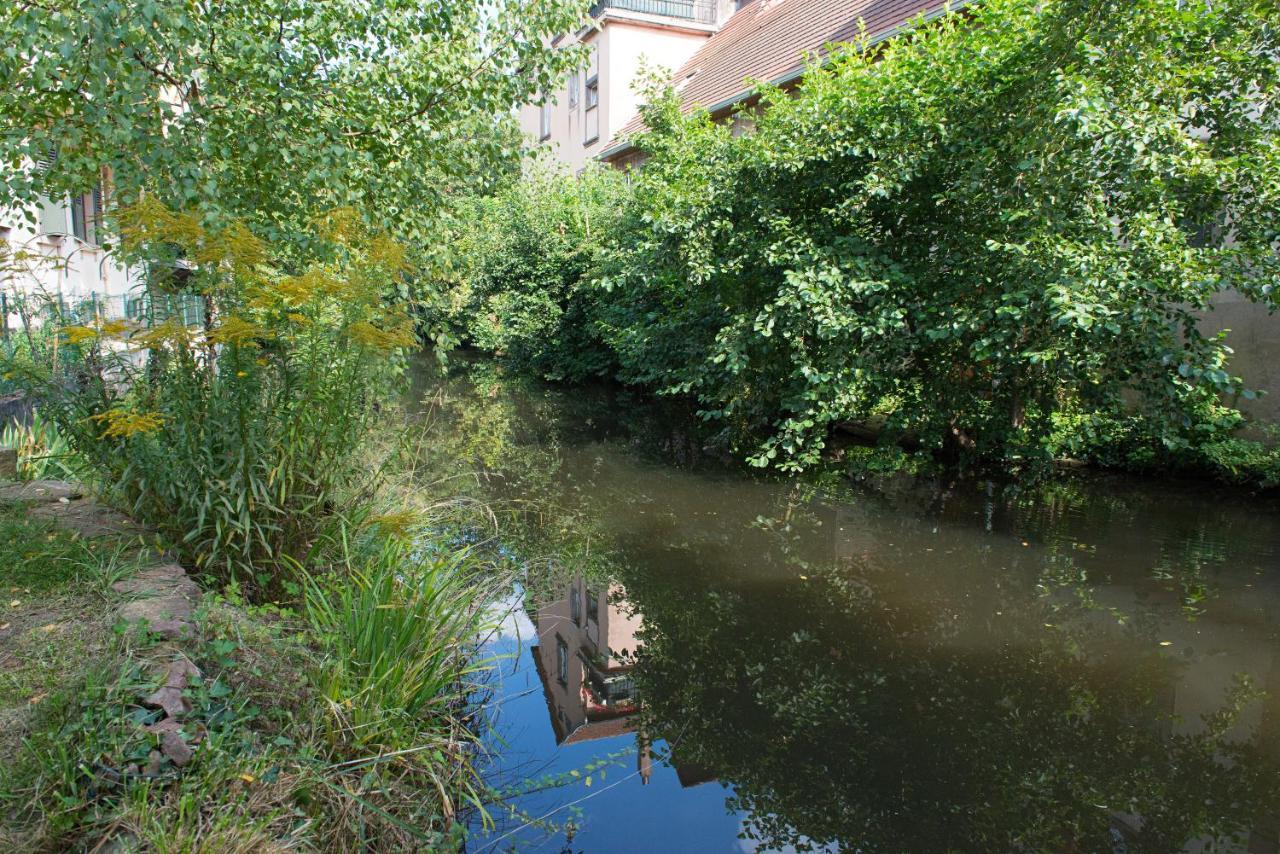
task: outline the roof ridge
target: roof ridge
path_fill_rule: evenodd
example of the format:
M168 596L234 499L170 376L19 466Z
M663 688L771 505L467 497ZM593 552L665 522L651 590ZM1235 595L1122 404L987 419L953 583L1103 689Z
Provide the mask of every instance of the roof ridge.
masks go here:
M796 78L810 58L827 55L829 46L855 40L863 29L872 38L888 37L919 15L935 16L964 7L964 0L780 0L757 0L739 8L669 79L678 87L682 110L688 111L696 105L720 114L748 97L753 88L746 83L751 80L785 84ZM645 128L641 116L637 113L622 128L598 156L606 160L631 149L628 137Z

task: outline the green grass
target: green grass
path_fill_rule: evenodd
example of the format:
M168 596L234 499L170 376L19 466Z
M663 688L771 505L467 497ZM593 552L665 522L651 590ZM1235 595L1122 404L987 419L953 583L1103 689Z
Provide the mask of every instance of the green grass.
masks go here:
M82 539L25 517L23 507L0 507L0 663L0 749L6 760L0 779L0 850L86 850L114 840L129 850L188 851L253 851L295 847L310 850L416 850L456 846L462 828L454 819L461 805L482 800L467 755L465 704L469 643L484 620L483 596L466 555L424 558L405 542L366 531L358 537L342 537L328 559L313 566L305 614L277 606L251 606L234 592L208 594L198 613L198 636L180 646L203 672L185 693L193 708L182 724L185 739L197 744L194 759L183 769L153 758L159 738L140 729L159 715L138 701L156 688L176 646L114 624L112 582L154 558L136 539Z
M50 524L27 519L23 506L0 506L0 723L0 751L11 756L26 730L26 722L60 685L73 683L97 661L112 654L112 629L106 615L115 596L109 584L132 570L135 560L121 541L100 541L93 545Z

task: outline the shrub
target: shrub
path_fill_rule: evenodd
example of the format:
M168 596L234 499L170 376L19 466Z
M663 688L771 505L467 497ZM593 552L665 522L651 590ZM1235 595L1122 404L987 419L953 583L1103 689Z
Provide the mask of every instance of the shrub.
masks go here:
M625 205L626 185L621 175L611 170L592 170L577 178L536 171L491 196L472 198L462 205L453 229L453 250L459 260L443 293L440 313L458 339L503 357L509 363L553 380L576 380L606 372L614 361L596 333L594 317L597 298L593 275L600 251Z
M93 469L106 492L178 545L188 563L251 590L278 589L280 557L304 555L321 532L368 488L371 466L363 456L364 441L402 368L401 352L416 343L407 311L384 302L383 295L408 273L400 247L381 234L368 232L348 212L335 212L317 221L312 260L289 274L273 268L271 249L240 224L208 230L195 215L174 213L151 201L120 212L125 249L152 269L152 287L198 296L206 310L203 327L190 327L172 318L145 330L117 321L63 328L61 344L84 360L70 382L61 382L36 363L10 365L76 453Z
M702 114L683 116L673 93L656 99L648 110L647 161L634 180L634 200L604 263L609 297L600 315L601 335L620 361L620 378L699 399L705 416L757 464L799 468L818 460L834 425L885 413L886 440L915 435L925 449L983 461L1044 459L1059 415L1114 417L1134 412L1157 441L1173 449L1195 441L1196 417L1210 403L1245 386L1230 370L1226 341L1199 331L1196 321L1216 293L1231 288L1274 307L1280 259L1273 250L1280 219L1275 6L1255 0L1177 4L1154 0L991 0L872 50L858 44L810 70L795 94L765 88L754 133L738 136Z

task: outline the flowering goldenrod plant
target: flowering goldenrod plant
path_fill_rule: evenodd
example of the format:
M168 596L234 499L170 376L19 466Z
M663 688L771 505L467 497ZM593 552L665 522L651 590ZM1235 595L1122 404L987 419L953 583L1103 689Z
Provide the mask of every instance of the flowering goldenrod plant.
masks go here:
M387 402L404 367L404 352L417 345L411 315L393 296L410 271L403 248L367 227L350 211L334 211L316 220L310 257L284 268L268 245L240 223L211 228L195 213L173 211L151 199L117 213L123 250L149 270L149 287L199 300L204 305L202 323L189 326L176 316L139 326L111 320L61 328L60 346L82 358L71 382L27 364L16 372L81 456L90 462L111 494L136 516L179 543L191 565L264 594L278 588L285 557L302 557L341 510L359 502L371 487L365 443L378 408Z

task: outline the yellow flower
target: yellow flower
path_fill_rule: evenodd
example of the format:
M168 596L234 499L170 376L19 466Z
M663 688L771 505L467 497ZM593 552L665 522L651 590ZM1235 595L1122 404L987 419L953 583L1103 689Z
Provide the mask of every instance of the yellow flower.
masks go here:
M171 345L184 348L189 346L191 341L191 333L189 329L175 319L171 318L152 328L134 334L130 339L130 343L145 349L159 349L165 346Z
M92 341L96 339L97 333L94 329L84 326L70 326L60 329L68 344L77 345Z
M265 245L243 222L235 220L219 233L208 238L195 256L198 263L219 265L225 262L238 271L249 270L267 261L267 250Z
M294 305L309 303L321 295L331 295L341 290L341 283L332 274L317 266L313 266L297 276L291 276L281 279L276 286L276 293L285 301Z
M362 235L364 230L360 215L353 207L341 207L326 212L314 219L313 224L317 232L323 237L331 241L344 245L350 245Z
M126 248L135 249L150 243L171 243L187 248L194 248L204 245L206 238L205 231L194 214L173 212L153 196L145 196L135 204L117 209L116 213L120 226L120 235Z
M417 342L407 319L386 329L381 328L367 321L358 321L348 326L347 333L351 338L361 344L377 350L386 351L415 347Z
M133 436L157 432L163 424L164 418L157 412L134 412L122 407L117 407L92 416L92 420L104 425L102 438L128 438Z
M131 328L131 324L123 320L110 320L94 326L85 326L81 325L64 327L60 330L68 344L77 345L93 341L100 337L118 337L124 332Z
M133 328L132 324L124 320L111 320L102 324L100 331L103 336L108 337L118 337Z
M237 316L232 315L225 318L220 325L210 331L208 337L213 343L231 344L245 346L259 346L261 340L271 337L270 332L265 328Z
M407 260L405 246L385 235L379 235L370 242L368 250L368 260L386 272L394 275L410 271L410 266Z

